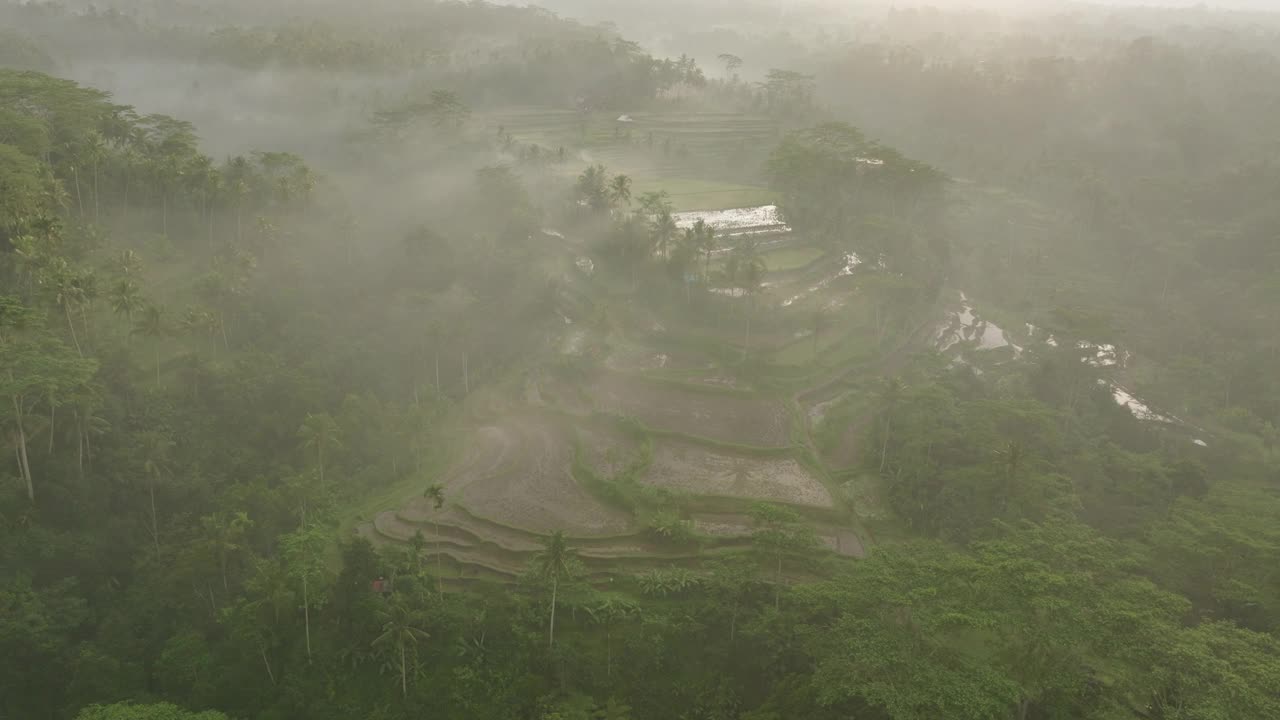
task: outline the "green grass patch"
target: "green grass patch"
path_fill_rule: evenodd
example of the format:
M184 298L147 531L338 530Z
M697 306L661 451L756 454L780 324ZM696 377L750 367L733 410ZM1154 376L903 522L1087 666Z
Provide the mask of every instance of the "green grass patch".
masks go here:
M763 255L767 268L771 272L783 272L801 269L809 266L826 255L826 251L816 247L808 246L789 246L768 252Z
M776 201L776 193L764 187L688 178L636 177L633 181L633 193L637 198L644 193L663 191L667 192L676 211L707 210L716 210L772 204Z

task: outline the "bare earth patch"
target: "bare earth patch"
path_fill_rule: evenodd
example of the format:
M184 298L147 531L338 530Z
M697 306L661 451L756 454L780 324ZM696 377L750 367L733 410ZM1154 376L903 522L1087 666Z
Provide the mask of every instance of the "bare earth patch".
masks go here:
M680 442L658 442L655 447L652 464L642 481L651 485L701 495L720 496L779 502L825 508L834 507L834 501L829 491L798 462L790 458L758 458L727 454Z
M570 430L553 418L529 415L505 418L500 423L480 428L473 436L465 458L442 480L450 501L458 503L477 516L511 527L544 534L559 530L578 536L600 536L622 534L630 530L630 519L627 514L603 504L575 482L571 475L572 447Z
M592 394L600 410L615 415L634 417L651 428L704 437L724 442L762 447L783 447L791 445L789 435L790 419L785 407L780 403L761 398L727 393L700 392L680 387L614 374L603 374L593 385Z

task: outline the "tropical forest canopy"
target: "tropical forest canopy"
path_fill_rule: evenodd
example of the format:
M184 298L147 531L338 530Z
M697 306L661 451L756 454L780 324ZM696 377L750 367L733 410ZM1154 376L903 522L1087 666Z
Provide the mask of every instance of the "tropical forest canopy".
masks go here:
M705 2L532 6L464 2L109 2L0 2L0 401L0 717L99 720L522 718L533 720L930 720L1206 720L1280 717L1280 186L1280 13L1052 5L1006 9Z

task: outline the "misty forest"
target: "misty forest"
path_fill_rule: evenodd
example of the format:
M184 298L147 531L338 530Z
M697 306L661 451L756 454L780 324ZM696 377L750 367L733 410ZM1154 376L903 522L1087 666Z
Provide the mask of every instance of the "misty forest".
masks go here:
M0 720L1269 720L1280 714L1280 13L1207 5L1178 9L1113 4L795 0L544 0L549 7L459 0L0 0L0 712Z

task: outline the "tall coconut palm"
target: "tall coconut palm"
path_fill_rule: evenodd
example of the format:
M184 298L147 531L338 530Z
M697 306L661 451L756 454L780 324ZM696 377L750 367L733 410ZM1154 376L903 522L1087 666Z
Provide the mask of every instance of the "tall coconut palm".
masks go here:
M148 481L148 492L150 503L151 532L157 554L160 549L158 529L158 519L155 495L156 487L169 472L169 462L174 443L164 434L155 431L146 433L143 437L142 447L143 471Z
M162 305L148 304L142 315L135 324L132 332L151 338L154 344L156 379L156 385L160 388L161 380L160 346L162 341L170 332L166 310Z
M534 558L535 572L540 579L551 584L552 593L549 617L549 647L554 645L555 620L558 595L558 587L561 581L571 578L575 571L575 556L572 550L568 547L565 535L562 531L557 531L543 540L543 547Z
M624 174L620 174L615 176L610 180L608 188L609 198L612 204L616 206L624 204L630 207L632 199L632 181L630 177Z
M693 230L697 246L704 257L704 278L710 278L709 264L711 257L718 246L718 239L714 227L706 224L705 220L699 219L694 225Z
M74 411L77 427L77 442L78 446L77 465L79 473L83 476L85 461L92 462L93 438L102 436L110 432L111 426L109 422L96 414L98 402L96 398L81 397Z
M83 358L83 351L77 335L72 317L72 311L85 301L84 289L76 274L62 258L56 258L48 269L41 271L39 283L46 289L53 304L63 311L73 343L79 355Z
M899 378L893 377L885 381L881 387L879 394L879 402L884 423L882 441L882 445L879 472L883 474L887 460L887 452L892 426L893 413L901 398L904 387Z
M763 289L763 281L767 271L767 265L758 252L758 246L755 240L749 238L733 250L728 268L734 286L742 290L748 301L748 307L746 315L746 329L743 355L744 361L749 353L751 337L751 322L754 311L755 296Z
M445 503L444 487L438 483L433 483L424 490L423 497L431 502L434 510L433 517L434 532L436 539L437 579L438 592L443 595L442 580L441 536L439 527L439 514Z
M224 592L229 595L228 564L233 555L243 550L246 533L253 523L245 512L226 513L220 512L203 518L201 522L208 543L218 560Z
M99 221L99 169L101 162L107 157L107 146L101 133L96 130L91 130L86 134L85 143L82 154L85 160L90 164L92 171L93 214L95 224Z
M611 677L613 664L612 641L612 630L617 623L639 616L641 611L640 606L632 601L616 595L607 595L599 602L587 609L589 614L594 621L604 626L606 639L606 677Z
M124 315L128 324L133 327L133 314L146 306L139 287L132 279L124 278L114 285L109 294L109 301L114 313Z
M400 596L395 596L379 614L383 621L382 632L371 644L375 647L391 647L398 658L402 691L402 697L407 697L407 664L409 651L429 638L429 634L417 626L418 620L415 613L411 610Z
M664 208L650 219L650 231L655 252L661 257L665 259L669 258L671 245L679 229L669 208Z
M326 448L341 448L340 433L340 428L330 415L326 413L308 413L303 423L298 430L298 435L304 448L315 448L320 484L324 484L324 465Z
M126 249L120 252L113 260L114 270L120 275L126 278L132 278L141 273L142 267L142 260L134 250Z
M97 280L97 275L91 270L84 270L76 274L75 281L80 289L80 295L79 310L86 346L91 348L92 340L91 328L89 320L89 313L95 302L100 296Z

